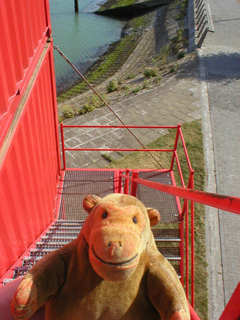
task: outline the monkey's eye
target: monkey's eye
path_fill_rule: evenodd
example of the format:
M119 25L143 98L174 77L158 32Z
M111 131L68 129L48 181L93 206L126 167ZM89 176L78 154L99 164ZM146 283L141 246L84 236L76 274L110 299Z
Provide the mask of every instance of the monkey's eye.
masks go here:
M105 219L107 216L108 215L107 212L105 212L102 214L102 218Z
M137 222L138 222L136 217L134 215L133 219L132 219L135 224L137 224Z

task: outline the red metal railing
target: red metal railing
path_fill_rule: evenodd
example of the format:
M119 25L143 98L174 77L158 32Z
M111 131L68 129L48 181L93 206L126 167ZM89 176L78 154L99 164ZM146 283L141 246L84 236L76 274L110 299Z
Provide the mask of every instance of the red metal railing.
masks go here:
M193 188L194 172L192 169L185 142L182 134L181 125L175 126L121 126L123 125L115 126L103 126L85 125L81 126L69 125L63 125L61 122L60 127L62 143L62 148L63 170L67 169L65 151L71 152L82 151L111 151L134 152L151 152L172 153L172 157L168 168L162 168L161 172L165 171L172 172L175 164L176 166L181 188L185 188L186 183L185 183L178 155L179 140L182 146L186 160L189 173L187 188ZM64 128L68 129L72 128L85 129L94 129L98 128L103 129L151 129L149 130L158 129L167 129L176 131L176 135L174 145L172 148L166 149L157 149L143 148L139 149L123 148L66 148L64 141ZM194 307L194 200L191 201L191 245L189 250L189 207L187 201L185 200L181 208L179 200L177 201L179 208L179 215L181 220L180 227L181 240L180 248L181 260L180 267L181 279L183 286L185 283L186 290L186 294L189 300L189 255L191 255L191 302ZM132 171L132 175L130 176L128 168L119 174L119 182L118 191L136 196L137 188L137 184L146 180L139 180L137 171ZM124 178L124 189L121 191L121 186ZM172 173L173 182L175 183L174 173ZM131 180L131 190L129 190L129 184ZM184 228L184 215L185 217L185 231ZM184 237L185 239L185 251L184 248Z
M238 214L240 214L240 198L236 197L222 195L195 190L187 188L184 189L176 186L171 186L163 184L156 182L149 181L142 179L138 178L133 181L138 184L142 184L151 188L186 199L223 210L226 211Z
M117 126L104 126L84 125L80 126L72 125L63 125L63 123L60 123L60 126L62 145L63 170L67 169L66 165L66 161L65 152L68 151L74 152L77 151L109 151L130 152L163 152L170 152L174 153L175 149L155 149L145 148L141 149L125 148L65 148L64 135L64 128L68 128L89 129L97 129L95 128L102 129L152 129L177 129L180 127L174 126L125 126L121 125Z

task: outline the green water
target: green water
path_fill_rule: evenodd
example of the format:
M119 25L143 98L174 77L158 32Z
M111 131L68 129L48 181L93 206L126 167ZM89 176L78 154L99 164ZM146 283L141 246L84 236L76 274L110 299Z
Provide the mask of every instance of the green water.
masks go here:
M100 4L106 2L102 0L79 0L79 13L75 13L74 8L74 0L50 0L50 10L54 45L58 46L64 53L77 67L81 72L85 72L88 67L102 54L106 51L110 44L120 39L122 29L124 22L122 21L106 17L96 15L93 12L98 9ZM54 54L56 77L57 91L67 88L80 78L55 50Z

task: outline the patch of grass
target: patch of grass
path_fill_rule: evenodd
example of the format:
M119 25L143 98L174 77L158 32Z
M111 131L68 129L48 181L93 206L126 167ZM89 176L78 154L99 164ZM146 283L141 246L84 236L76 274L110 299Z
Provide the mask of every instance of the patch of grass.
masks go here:
M97 108L95 107L94 106L85 104L83 107L83 108L80 109L78 113L79 115L83 115L83 114L91 112L95 110Z
M58 122L60 123L66 118L64 116L58 116Z
M94 105L97 108L99 108L105 105L103 101L96 95L92 95L88 100L88 104ZM107 100L107 96L103 94L101 96L105 101Z
M90 112L94 111L97 108L99 108L105 105L103 101L97 96L96 95L92 95L88 100L88 102L78 111L78 115L81 115ZM103 94L102 96L105 101L106 101L106 98Z
M107 92L110 93L116 91L118 89L118 85L115 80L111 80L108 84L107 88Z
M137 93L141 90L141 87L139 86L135 86L137 87L133 88L132 93L136 94Z
M139 27L143 26L145 25L147 20L146 21L146 17L145 15L141 15L143 16L135 17L136 18L132 19L131 24L133 25L134 31L137 31Z
M137 1L135 0L109 0L103 4L99 10L100 12L105 10L112 9L119 7L127 6L135 3Z
M149 88L152 83L152 78L148 79L145 79L143 85L142 84L142 89L146 89Z
M208 298L207 277L207 267L205 249L205 211L204 206L197 203L195 203L195 309L201 319L206 320L208 319ZM183 125L182 128L183 134L192 166L195 171L194 179L195 190L204 190L204 181L205 177L204 162L203 140L201 128L201 121L195 121ZM109 167L112 168L127 168L150 169L159 169L159 167L153 159L149 156L147 152L134 152L136 153L131 153L121 159L112 161ZM172 130L147 146L151 148L162 148L169 149L173 148L175 140L176 132ZM186 185L188 181L189 173L187 162L185 158L184 151L181 143L179 141L178 146L178 155L182 170ZM169 168L172 156L170 153L154 153L154 155L164 168ZM174 174L177 186L181 186L180 178L177 172L177 168L175 163L174 170Z
M123 86L125 87L121 88L125 90L125 95L128 95L129 94L131 90L130 86Z
M147 78L152 77L156 77L158 73L158 70L155 68L145 68L144 71L144 76Z
M171 65L169 71L171 73L177 72L179 67L179 66L176 62L176 64Z
M177 13L174 17L176 21L177 20L183 19L183 16L181 12Z
M124 156L124 152L117 151L117 152L122 158Z
M74 117L75 113L75 112L72 106L70 105L64 105L62 109L62 113L65 119L66 118L70 118Z
M134 73L130 73L127 77L127 79L131 79L135 78L135 74Z
M182 28L178 30L177 29L176 36L171 39L171 49L172 53L178 53L181 48L182 50L183 46L183 30Z
M185 57L185 52L184 51L180 51L178 54L178 59L181 59Z
M160 51L158 58L159 61L160 59L160 65L164 64L166 63L169 56L170 51L170 47L169 44L167 44L163 46Z
M180 1L176 1L176 3L178 3L179 10L177 14L174 16L175 20L181 20L187 15L188 5L188 0L184 0Z
M103 153L103 154L100 155L103 157L103 158L111 163L113 160L114 162L114 159L111 155Z
M158 75L155 80L156 83L160 82L162 79L162 75Z

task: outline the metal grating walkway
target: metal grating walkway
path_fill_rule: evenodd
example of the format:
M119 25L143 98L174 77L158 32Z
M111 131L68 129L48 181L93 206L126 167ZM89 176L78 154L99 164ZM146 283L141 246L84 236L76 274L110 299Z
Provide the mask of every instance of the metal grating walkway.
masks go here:
M176 197L154 189L151 189L143 185L138 185L137 190L137 198L141 200L147 208L148 207L155 208L160 212L161 216L161 223L175 223L179 222L179 214L177 204ZM171 174L168 172L155 172L150 171L148 172L139 172L139 178L140 178L155 182L159 182L168 185L174 185L171 178Z
M88 194L93 194L102 197L117 190L116 185L118 175L118 171L105 170L70 170L65 172L63 187L61 194L61 201L58 220L54 224L45 234L41 239L41 242L37 242L35 248L30 250L30 255L24 258L21 267L15 268L13 278L11 279L5 279L4 284L10 281L26 274L37 261L47 254L59 248L73 240L77 237L82 227L87 215L82 206L83 199ZM154 227L153 231L156 243L159 250L172 264L179 275L180 273L180 257L179 244L181 240L178 227L179 217L176 199L175 197L138 184L137 197L148 207L156 208L161 214L161 221L160 225L164 222L166 228L168 223L176 223L176 229L172 229L158 228ZM171 174L164 172L150 172L142 171L138 174L140 178L172 185Z
M82 206L83 200L86 195L90 194L94 194L100 197L103 197L110 193L114 193L114 171L98 171L73 170L69 171L66 171L65 174L63 187L61 204L59 214L59 219L70 220L81 219L85 220L87 215Z
M66 171L63 185L61 205L59 215L59 219L67 220L78 219L85 219L87 215L82 206L82 201L87 194L94 194L100 197L103 197L108 194L114 192L114 186L117 181L116 172L112 171L73 170L69 171ZM146 207L151 207L157 209L161 214L161 223L175 223L179 222L179 215L176 198L173 196L147 187L142 185L138 185L137 192L137 198L141 200ZM139 177L150 181L159 182L169 185L173 185L170 173L169 172L149 171L139 171Z

